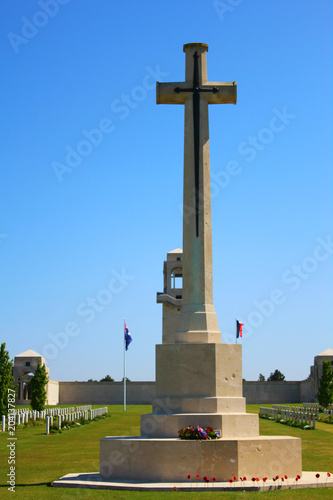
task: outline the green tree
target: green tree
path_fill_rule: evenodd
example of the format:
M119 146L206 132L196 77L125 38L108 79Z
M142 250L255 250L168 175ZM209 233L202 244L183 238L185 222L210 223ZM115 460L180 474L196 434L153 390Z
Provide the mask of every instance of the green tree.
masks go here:
M13 396L9 398L15 402L15 393L11 391L15 391L14 379L11 374L12 371L13 361L10 361L8 352L5 348L6 344L2 342L0 352L0 415L8 415L8 399L8 395Z
M127 376L126 378L126 382L131 382L131 381ZM121 381L124 382L124 376Z
M271 373L267 381L281 381L285 380L285 375L283 375L280 371L276 369L274 373Z
M258 379L258 381L265 381L266 380L264 375L260 373Z
M100 380L100 382L111 381L109 382L114 382L114 380L110 375L106 375L105 377Z
M323 360L323 371L322 376L319 383L318 400L320 405L326 408L333 403L333 373L331 363L329 360Z
M39 360L35 372L34 377L32 378L30 383L31 385L31 407L35 410L40 411L44 410L46 401L46 385L48 382L48 378L45 365L42 366Z

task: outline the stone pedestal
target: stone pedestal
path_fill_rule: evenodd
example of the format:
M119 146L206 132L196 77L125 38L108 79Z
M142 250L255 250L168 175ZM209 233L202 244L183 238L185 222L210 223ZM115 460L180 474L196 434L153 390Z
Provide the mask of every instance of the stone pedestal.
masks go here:
M188 426L212 427L215 431L219 431L221 437L233 437L237 436L248 437L257 437L259 434L258 416L254 414L238 413L184 413L180 414L175 414L163 415L149 414L141 416L141 437L164 437L169 438L178 436L178 430Z
M245 414L245 401L242 397L242 382L241 345L231 344L191 344L165 344L156 346L156 398L153 403L153 413L141 417L141 437L177 437L180 429L190 425L210 426L219 431L222 437L241 436L246 437L259 435L258 415Z
M224 438L212 441L185 441L173 438L165 439L160 438L146 439L138 437L107 437L101 440L100 455L100 473L103 479L121 479L130 481L181 482L188 482L187 478L188 474L195 475L215 477L217 481L227 481L234 476L256 477L270 477L287 474L289 478L302 474L301 451L300 439L289 437L275 437L259 436L255 438Z
M241 345L227 344L165 344L156 346L156 387L157 395L153 403L153 413L141 416L141 437L106 437L101 440L100 453L100 473L103 479L122 479L132 481L187 481L187 474L214 477L219 481L226 481L234 476L261 477L287 474L290 478L302 473L301 440L297 438L259 436L259 420L257 414L247 414L245 408L245 400L242 396L242 378ZM215 430L220 432L221 438L216 440L190 441L177 438L179 429L190 425L211 426Z
M176 344L164 344L156 346L156 398L167 397L199 398L214 397L242 397L242 372L241 345L216 343L196 343Z

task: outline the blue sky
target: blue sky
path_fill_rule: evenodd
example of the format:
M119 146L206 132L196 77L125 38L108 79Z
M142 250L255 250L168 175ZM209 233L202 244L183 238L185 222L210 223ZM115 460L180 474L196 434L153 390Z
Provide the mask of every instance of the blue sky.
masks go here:
M307 378L314 356L332 345L332 3L328 0L269 0L181 1L168 3L148 1L2 0L0 9L1 81L1 209L0 232L1 275L1 341L5 341L11 358L29 348L46 356L51 378L58 380L100 379L108 373L119 381L123 375L123 318L127 321L133 340L127 354L127 376L132 380L155 380L155 344L161 343L162 309L156 302L156 292L163 290L163 262L168 251L182 246L183 106L155 105L155 81L183 81L185 70L184 43L207 42L208 80L238 82L238 105L210 106L210 142L212 187L214 302L224 343L234 342L235 316L244 323L243 354L243 377L252 381L279 368L289 381Z

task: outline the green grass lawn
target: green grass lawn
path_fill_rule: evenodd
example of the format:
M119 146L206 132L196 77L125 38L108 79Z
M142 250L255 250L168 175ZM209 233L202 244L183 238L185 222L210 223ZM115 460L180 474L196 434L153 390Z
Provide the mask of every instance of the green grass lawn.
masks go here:
M107 490L63 489L50 487L50 483L68 473L75 472L97 472L99 468L99 440L107 435L140 435L140 414L151 412L151 406L127 406L125 413L122 406L108 406L111 418L97 421L83 427L58 434L45 436L45 427L32 427L16 431L16 492L20 499L89 499L101 498L118 499L144 499L168 498L175 495L177 499L185 499L203 498L207 499L232 498L263 499L268 498L323 499L332 498L333 489L329 488L302 489L296 490L264 492L219 492L209 491L200 493L192 492L126 492ZM307 431L289 427L266 420L260 419L260 435L288 435L302 438L303 470L320 471L333 471L332 455L333 443L333 425L318 423L316 431ZM0 497L5 498L12 494L7 490L6 475L9 471L7 442L8 432L0 434L0 471L1 483ZM247 405L247 412L259 413L259 405Z

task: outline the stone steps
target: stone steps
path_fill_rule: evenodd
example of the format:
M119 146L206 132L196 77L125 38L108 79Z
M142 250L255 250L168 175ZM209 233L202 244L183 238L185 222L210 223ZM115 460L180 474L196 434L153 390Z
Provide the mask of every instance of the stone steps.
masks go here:
M153 414L146 414L141 416L141 436L147 438L174 438L178 437L178 431L187 426L194 426L199 425L202 427L212 427L215 431L219 431L221 437L255 437L259 436L259 419L257 414L237 413L185 413L164 415L151 413Z

